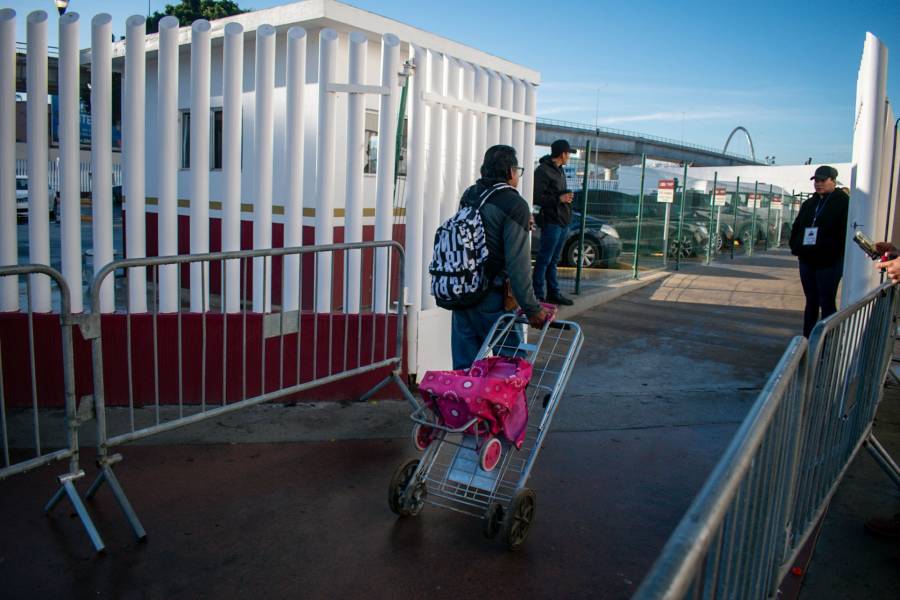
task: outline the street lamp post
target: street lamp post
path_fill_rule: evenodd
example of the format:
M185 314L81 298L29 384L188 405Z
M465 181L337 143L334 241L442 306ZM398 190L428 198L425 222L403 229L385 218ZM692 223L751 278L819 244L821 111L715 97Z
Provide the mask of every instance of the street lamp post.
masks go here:
M58 11L60 18L66 11L70 0L55 0L55 4Z

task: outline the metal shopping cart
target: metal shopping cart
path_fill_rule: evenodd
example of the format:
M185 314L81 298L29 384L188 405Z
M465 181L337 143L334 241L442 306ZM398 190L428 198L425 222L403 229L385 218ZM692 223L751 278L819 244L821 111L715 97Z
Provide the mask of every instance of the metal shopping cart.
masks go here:
M582 331L576 323L565 321L548 322L541 331L526 327L527 320L509 313L500 317L494 325L478 355L478 359L490 356L519 356L529 361L533 368L531 381L526 390L528 421L525 441L518 451L509 444L495 468L485 471L482 467L478 450L479 440L472 434L474 421L455 428L442 425L422 402L412 399L417 407L410 417L414 422L414 440L421 439L422 428L430 428L434 433L421 458L407 461L396 470L389 487L389 506L394 513L402 517L417 516L427 503L482 519L484 536L494 538L502 529L508 549L515 550L525 542L535 515L535 492L525 486L571 373L583 342Z

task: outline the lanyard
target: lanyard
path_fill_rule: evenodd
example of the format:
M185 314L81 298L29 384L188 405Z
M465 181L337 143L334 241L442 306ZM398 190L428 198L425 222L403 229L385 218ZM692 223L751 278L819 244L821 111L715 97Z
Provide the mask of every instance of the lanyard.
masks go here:
M820 199L814 214L814 217L812 221L812 226L815 226L817 220L824 208L828 200L833 192L830 192L824 199Z

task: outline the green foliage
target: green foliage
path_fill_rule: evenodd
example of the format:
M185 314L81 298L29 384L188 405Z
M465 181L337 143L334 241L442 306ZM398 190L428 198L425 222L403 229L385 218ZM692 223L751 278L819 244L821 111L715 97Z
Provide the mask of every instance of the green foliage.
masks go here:
M158 32L159 21L164 17L170 15L177 17L181 26L188 26L196 20L200 19L213 20L244 13L250 11L240 8L234 0L183 0L175 5L167 4L162 12L158 11L153 13L147 20L146 29L147 34Z

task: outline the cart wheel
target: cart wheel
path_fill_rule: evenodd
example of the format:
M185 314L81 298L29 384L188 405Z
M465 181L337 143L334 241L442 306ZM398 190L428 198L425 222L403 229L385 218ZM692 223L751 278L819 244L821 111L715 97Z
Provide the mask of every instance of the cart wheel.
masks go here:
M502 445L499 439L492 437L485 442L480 451L480 465L481 469L488 472L493 470L499 462L502 454Z
M509 513L505 521L505 536L508 549L513 552L523 545L527 538L535 513L535 492L528 488L521 488L514 496L510 504Z
M422 451L426 450L433 440L434 438L434 428L417 423L413 428L412 435L413 443L417 450Z
M484 536L489 539L493 539L499 532L503 524L504 510L502 504L495 502L489 506L484 515L482 520Z
M420 462L418 459L413 459L402 464L395 472L390 483L388 495L388 499L390 510L399 516L406 516L409 514L404 505L404 498L405 492Z
M402 516L417 516L421 511L424 506L427 490L425 483L420 481L411 488L408 487L401 500L401 508Z

